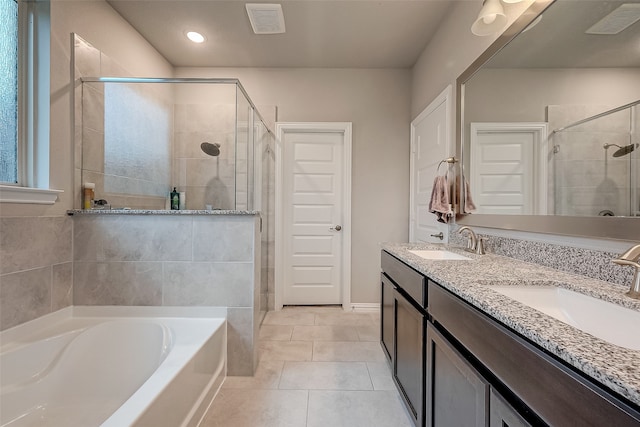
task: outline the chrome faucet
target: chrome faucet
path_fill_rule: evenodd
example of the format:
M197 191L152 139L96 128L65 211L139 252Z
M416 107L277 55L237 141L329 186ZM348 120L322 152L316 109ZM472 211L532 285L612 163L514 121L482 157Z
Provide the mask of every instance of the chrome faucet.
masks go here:
M611 261L619 265L631 266L635 268L635 274L630 289L626 294L628 297L636 299L640 299L640 244L637 244L629 249L617 258Z
M469 226L464 226L458 229L458 233L462 233L464 231L468 231L467 250L475 253L481 255L485 254L484 245L484 239L480 237L479 239L476 234Z

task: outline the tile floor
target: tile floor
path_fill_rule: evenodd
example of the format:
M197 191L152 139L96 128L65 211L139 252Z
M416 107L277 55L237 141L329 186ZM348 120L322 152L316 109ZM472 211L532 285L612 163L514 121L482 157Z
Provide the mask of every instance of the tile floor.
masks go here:
M254 377L228 377L205 417L202 427L411 427L410 422L391 377L385 358L379 343L379 313L347 313L336 307L286 307L281 312L268 312L260 331L260 361Z

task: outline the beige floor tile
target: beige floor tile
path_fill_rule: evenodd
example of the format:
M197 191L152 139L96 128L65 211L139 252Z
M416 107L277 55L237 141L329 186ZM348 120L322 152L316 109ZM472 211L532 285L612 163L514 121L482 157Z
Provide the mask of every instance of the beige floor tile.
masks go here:
M387 361L382 362L366 362L370 377L373 384L374 390L396 390L396 387L392 377L391 370Z
M367 326L360 326L356 327L358 335L360 341L371 341L380 342L380 325L378 324Z
M223 384L223 389L277 389L279 384L283 368L284 361L270 360L261 360L257 368L253 377L239 376L231 376L226 378Z
M317 391L311 390L309 394L309 403L307 427L412 427L411 423L396 391Z
M373 362L382 362L386 360L379 343L375 342L331 342L315 341L313 344L313 361L350 361Z
M376 324L374 313L362 313L344 312L342 313L327 313L317 314L315 319L316 325L325 325L348 326L370 326Z
M294 325L261 325L259 333L259 340L282 341L291 341L292 333L294 329Z
M303 326L295 326L293 331L292 340L309 341L358 341L359 339L358 333L354 327L334 326Z
M299 310L283 310L279 311L272 311L267 313L263 321L263 325L314 325L316 314Z
M328 305L326 306L287 306L283 307L282 311L294 311L310 313L316 314L337 313L344 313L344 311L340 305Z
M363 362L285 362L279 387L281 389L329 390L373 390L372 384L366 364Z
M307 390L249 390L223 389L218 394L200 427L306 427L308 394Z
M259 357L261 362L267 360L296 361L308 361L312 360L312 355L313 343L306 341L261 341L259 344Z

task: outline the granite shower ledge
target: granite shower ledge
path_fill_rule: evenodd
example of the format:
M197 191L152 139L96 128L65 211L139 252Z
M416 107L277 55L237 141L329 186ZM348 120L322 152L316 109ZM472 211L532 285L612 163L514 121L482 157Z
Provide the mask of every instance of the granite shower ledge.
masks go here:
M115 209L95 210L73 209L67 211L68 216L83 215L241 215L260 215L260 211L250 210L151 210L129 209Z
M456 246L432 244L403 244L383 243L382 248L403 261L469 303L554 355L590 378L636 405L640 407L640 352L611 344L491 290L489 284L511 285L533 284L537 285L546 284L559 286L622 305L640 312L640 303L623 295L628 287L585 277L493 254L479 255L471 254ZM468 261L444 261L427 260L408 252L416 249L445 249L463 254L472 259Z

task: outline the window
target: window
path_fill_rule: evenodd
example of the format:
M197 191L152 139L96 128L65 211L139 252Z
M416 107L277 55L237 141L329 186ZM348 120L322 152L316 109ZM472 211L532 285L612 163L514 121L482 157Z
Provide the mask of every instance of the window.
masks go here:
M18 162L18 3L14 0L0 0L0 20L3 24L0 34L0 182L14 184L18 182L18 172L17 168Z
M0 202L53 204L61 191L49 190L49 123L50 89L49 81L50 9L49 0L0 0Z

